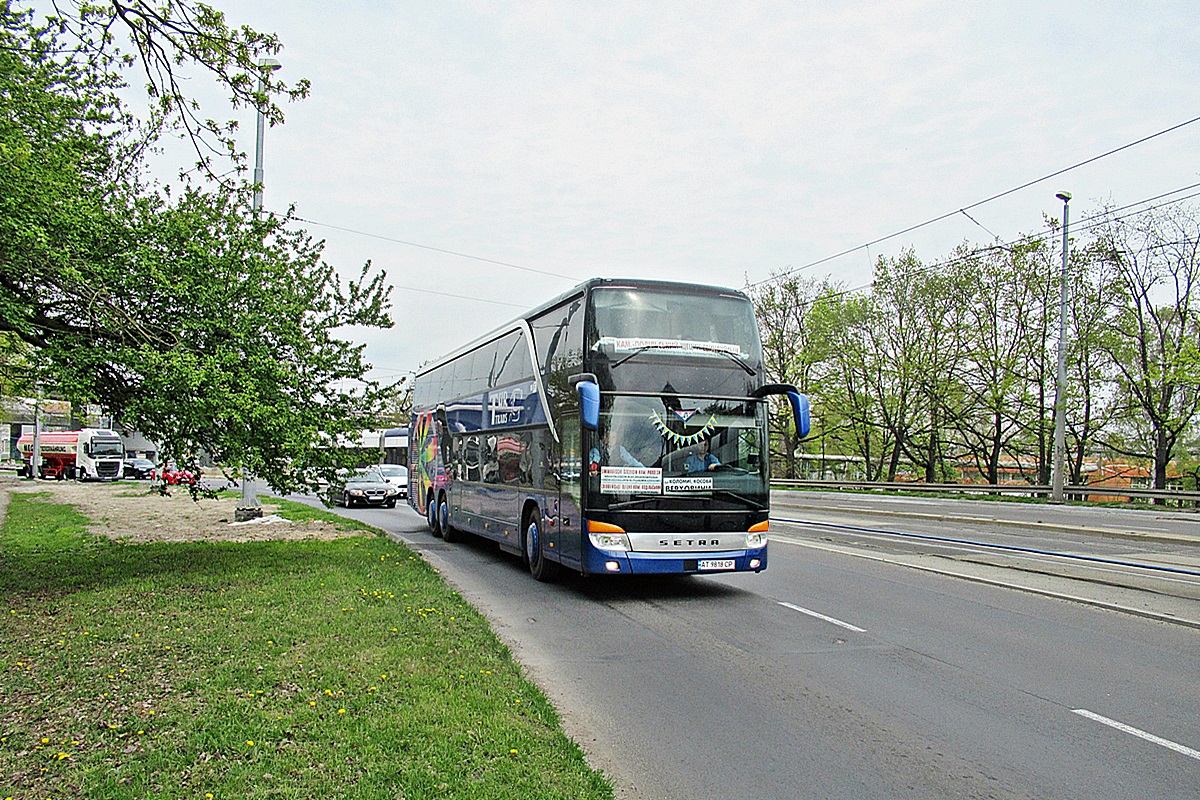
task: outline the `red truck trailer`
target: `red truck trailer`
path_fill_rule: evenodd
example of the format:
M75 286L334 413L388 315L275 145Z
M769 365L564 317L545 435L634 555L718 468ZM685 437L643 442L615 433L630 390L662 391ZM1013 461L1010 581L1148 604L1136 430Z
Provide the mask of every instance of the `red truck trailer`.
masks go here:
M44 431L39 434L40 463L37 468L37 476L45 478L115 481L123 476L124 444L119 434L109 429L82 429L71 431ZM23 474L32 477L34 473L33 459L34 443L34 434L24 434L18 440L17 445L24 461Z

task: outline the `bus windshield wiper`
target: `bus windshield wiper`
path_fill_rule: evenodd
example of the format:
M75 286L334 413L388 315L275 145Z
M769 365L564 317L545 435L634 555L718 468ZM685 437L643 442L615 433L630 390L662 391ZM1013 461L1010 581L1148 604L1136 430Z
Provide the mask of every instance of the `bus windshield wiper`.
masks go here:
M612 503L608 506L608 510L613 511L628 510L648 504L658 504L662 497L658 495L616 503Z
M728 351L719 348L696 345L686 347L660 344L655 344L637 348L625 356L611 364L609 368L614 369L629 360L650 350L683 351L699 351L721 355L732 361L742 368L747 374L752 376L757 373L740 357Z
M733 501L740 503L756 511L767 510L769 506L731 490L725 489L715 489L711 491L711 496Z
M664 496L651 496L629 500L619 503L613 503L608 506L608 510L613 511L629 510L649 504L657 505L666 500L674 500L704 498L721 498L747 507L752 510L759 511L768 509L768 505L729 489L714 489L692 494L675 494Z
M755 372L743 359L729 351L718 348L707 347L698 345L688 348L706 352L719 354L731 360L743 369L747 374L752 376L756 374Z

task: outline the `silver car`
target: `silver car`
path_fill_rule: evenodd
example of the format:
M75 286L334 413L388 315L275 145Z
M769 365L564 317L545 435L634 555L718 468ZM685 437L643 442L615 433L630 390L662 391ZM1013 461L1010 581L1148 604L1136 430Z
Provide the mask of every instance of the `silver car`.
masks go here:
M407 498L408 472L407 468L401 465L391 464L382 464L374 468L382 477L386 481L400 490L400 497Z

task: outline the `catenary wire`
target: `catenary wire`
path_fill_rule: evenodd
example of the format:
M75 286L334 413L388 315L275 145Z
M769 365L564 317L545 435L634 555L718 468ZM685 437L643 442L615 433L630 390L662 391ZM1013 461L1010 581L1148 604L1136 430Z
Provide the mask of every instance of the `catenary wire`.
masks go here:
M578 281L577 277L565 275L512 263L475 255L399 239L295 216L291 218L300 222L369 237L389 242L491 264L515 269L550 277L573 281Z
M1110 222L1126 219L1199 197L1199 191L1149 206L1127 213L1121 213L1180 193L1200 188L1199 182L1115 208L1106 210L1079 220L1071 231L1076 234L1093 230ZM1006 250L1018 245L1035 243L1057 235L1053 230L1026 235L1009 242L1001 242L976 248L967 253L942 261L931 262L915 272L920 274L955 265L991 250ZM833 299L842 297L872 288L874 280L864 284L832 292L821 296ZM755 287L774 279L782 278L793 273L783 273L770 279L749 286Z
M1097 155L1029 181L981 200L862 244L750 284L752 288L770 282L779 280L797 272L803 271L822 264L903 235L944 220L1038 184L1180 129L1200 121L1200 115Z

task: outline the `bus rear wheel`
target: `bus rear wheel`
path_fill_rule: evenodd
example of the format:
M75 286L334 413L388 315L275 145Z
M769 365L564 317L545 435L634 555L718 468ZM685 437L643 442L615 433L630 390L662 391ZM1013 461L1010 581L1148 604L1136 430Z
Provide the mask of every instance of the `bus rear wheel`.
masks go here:
M448 543L456 543L463 540L463 532L453 526L450 516L447 496L444 493L439 496L438 504L439 524L441 531L443 540Z
M438 505L432 493L428 496L426 513L428 526L432 534L436 537L441 537L442 533L438 511Z
M534 509L527 513L523 536L523 549L525 560L533 577L538 581L547 582L557 579L560 573L560 565L547 559L545 555L545 544L541 534L540 514Z

